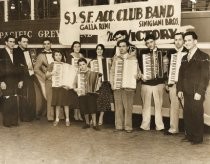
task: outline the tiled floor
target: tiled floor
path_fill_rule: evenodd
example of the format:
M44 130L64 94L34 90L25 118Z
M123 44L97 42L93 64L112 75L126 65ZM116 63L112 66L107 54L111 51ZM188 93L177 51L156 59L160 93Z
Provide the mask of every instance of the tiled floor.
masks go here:
M188 143L179 142L183 136L183 133L176 136L164 136L162 132L152 131L145 132L139 131L135 131L130 134L123 132L113 133L114 128L113 125L107 125L103 127L101 131L95 131L91 128L86 130L80 128L84 123L74 122L73 121L71 127L65 127L64 122L61 122L57 127L53 127L52 124L43 119L40 121L35 121L31 123L20 123L20 127L6 128L0 125L0 163L5 164L75 164L139 164L144 163L153 164L162 163L160 164L169 163L190 163L196 164L205 163L210 163L210 135L206 133L204 143L200 145L192 145Z

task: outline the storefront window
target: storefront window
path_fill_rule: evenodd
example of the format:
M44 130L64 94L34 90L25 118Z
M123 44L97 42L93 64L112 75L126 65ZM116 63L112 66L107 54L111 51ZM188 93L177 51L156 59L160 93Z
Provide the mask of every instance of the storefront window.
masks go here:
M109 0L80 0L79 3L80 6L86 6L101 5L108 5L109 4Z
M0 22L3 22L4 20L4 2L2 1L0 1Z
M136 2L145 1L149 1L147 0L115 0L115 3L123 3Z
M203 11L210 10L210 0L182 0L182 6L181 4L182 10L183 11Z
M37 15L38 19L49 18L55 18L60 16L60 0L39 0L38 4L37 5L38 10Z
M8 12L9 20L17 20L30 19L30 0L9 0L8 3Z

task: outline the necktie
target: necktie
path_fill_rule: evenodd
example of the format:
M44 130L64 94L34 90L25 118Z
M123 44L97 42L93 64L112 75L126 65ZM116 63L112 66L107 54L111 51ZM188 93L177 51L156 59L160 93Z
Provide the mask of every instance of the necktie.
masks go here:
M188 63L190 61L191 57L191 52L189 52L187 56Z
M10 49L10 54L9 55L12 62L13 64L13 51L14 50Z

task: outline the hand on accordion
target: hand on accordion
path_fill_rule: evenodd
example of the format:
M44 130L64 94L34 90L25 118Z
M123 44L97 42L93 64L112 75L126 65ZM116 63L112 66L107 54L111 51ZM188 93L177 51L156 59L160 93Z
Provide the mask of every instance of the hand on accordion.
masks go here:
M139 74L134 75L134 77L136 80L140 80L141 78L141 74L137 73Z
M194 96L194 100L200 100L201 99L201 95L197 93L195 93Z
M146 80L144 74L140 74L142 75L140 77L143 82L144 82L148 81Z

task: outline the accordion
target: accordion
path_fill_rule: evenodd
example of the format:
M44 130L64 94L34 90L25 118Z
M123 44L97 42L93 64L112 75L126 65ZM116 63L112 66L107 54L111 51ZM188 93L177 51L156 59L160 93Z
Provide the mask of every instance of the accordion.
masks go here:
M54 63L53 69L53 73L54 71L55 73L52 77L52 87L61 87L65 86L69 88L73 88L74 87L74 83L77 73L77 69L69 64L65 63Z
M143 69L144 79L147 80L151 80L157 78L163 78L164 73L163 56L162 51L157 51L157 53L152 53L154 54L149 53L147 54L143 54L142 58L143 60Z
M100 74L97 72L87 71L89 72L80 72L77 77L78 88L77 92L78 96L86 95L88 93L94 93L98 90L100 86L100 82L99 77L100 79Z
M113 89L118 89L125 88L136 89L136 80L135 76L137 75L138 65L138 64L137 60L117 60L115 66L114 70L115 74L114 78Z
M96 60L92 60L90 63L90 65L91 71L96 72L98 72L102 74L102 81L110 81L110 76L111 62L111 58L100 58Z
M181 65L181 61L183 56L187 54L186 52L183 52L179 53L171 54L171 58L169 71L168 80L168 84L174 84L178 81L179 69Z
M31 56L29 52L30 51L24 51L24 56L26 63L28 67L28 72L30 76L34 75L34 70L32 61Z

